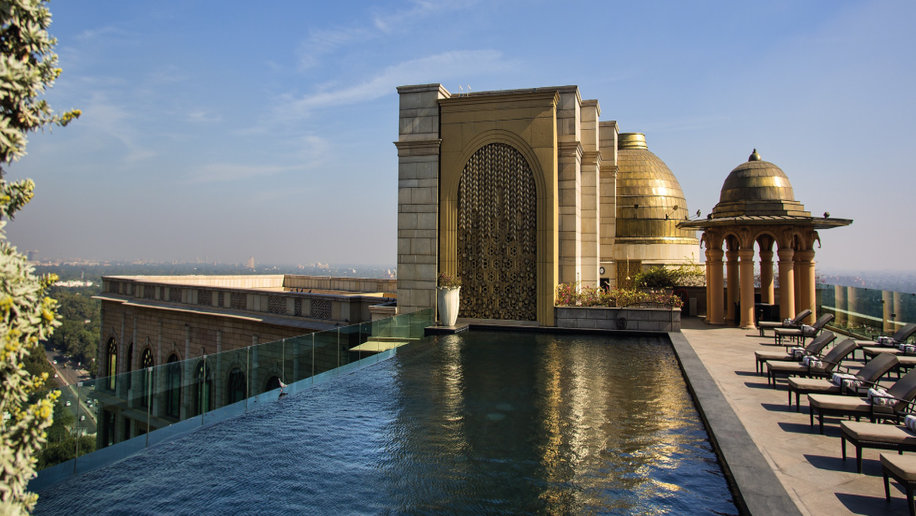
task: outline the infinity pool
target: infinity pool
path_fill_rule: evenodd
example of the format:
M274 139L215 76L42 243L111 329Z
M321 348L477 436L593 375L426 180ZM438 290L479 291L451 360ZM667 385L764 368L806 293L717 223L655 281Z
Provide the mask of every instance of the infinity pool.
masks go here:
M429 338L402 348L393 358L267 405L262 409L167 442L118 463L82 475L41 492L35 514L234 514L499 512L504 513L739 513L686 387L670 344L663 338L620 338L493 332L472 332L454 336Z

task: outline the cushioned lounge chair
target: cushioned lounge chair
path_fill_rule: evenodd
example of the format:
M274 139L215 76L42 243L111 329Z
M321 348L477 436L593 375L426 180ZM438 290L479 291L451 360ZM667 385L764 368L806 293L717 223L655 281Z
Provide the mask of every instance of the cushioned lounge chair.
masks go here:
M820 358L817 364L806 364L802 361L796 362L766 361L766 365L768 376L768 384L776 385L777 376L803 376L830 377L842 360L855 350L855 342L851 339L845 339Z
M904 354L896 345L890 346L881 345L874 341L856 340L857 346L864 351L865 356L874 356L881 353ZM895 333L891 338L896 344L905 343L916 331L916 323L912 323L906 325Z
M775 345L783 345L782 340L784 337L803 344L805 339L813 337L819 333L826 325L834 319L834 314L825 314L820 316L814 324L810 326L804 325L798 328L778 328L774 330Z
M790 351L761 350L755 351L755 371L759 374L763 372L764 368L764 364L768 361L799 361ZM804 355L820 356L826 346L832 342L836 338L835 334L829 331L823 331L804 348Z
M817 417L819 424L819 430L823 435L823 422L825 416L839 416L854 417L857 421L862 417L869 417L873 423L879 418L886 418L898 420L902 412L916 397L916 370L912 370L887 389L888 396L894 399L894 402L886 406L873 405L868 398L826 394L808 394L810 426L814 427L814 418Z
M812 312L810 309L805 309L797 314L796 316L788 321L760 321L756 324L760 333L760 336L764 336L764 331L768 329L785 328L797 328L801 326L803 322Z
M916 516L916 504L914 504L914 487L916 487L916 456L910 455L906 456L902 455L880 454L880 460L882 465L885 495L888 504L891 500L889 485L889 476L891 476L901 484L904 488L906 493L908 509L910 516Z
M889 354L883 354L869 362L857 372L853 374L855 381L859 383L859 387L848 388L845 383L839 385L830 379L818 378L788 377L788 405L792 406L792 398L794 393L796 408L799 412L799 401L800 395L813 393L822 394L862 394L870 387L875 386L882 377L897 366L897 357ZM847 368L844 372L843 367L838 367L837 372L852 374Z
M854 421L841 421L841 450L843 461L847 459L846 446L847 441L856 448L856 465L858 474L862 472L862 448L870 448L896 450L899 454L905 451L916 451L916 435L904 426L877 423Z

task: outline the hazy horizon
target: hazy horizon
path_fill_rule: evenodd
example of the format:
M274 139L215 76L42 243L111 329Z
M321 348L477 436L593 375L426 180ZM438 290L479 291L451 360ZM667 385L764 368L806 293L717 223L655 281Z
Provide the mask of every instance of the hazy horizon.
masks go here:
M740 3L721 1L696 5L678 2L569 4L558 7L554 2L391 2L363 4L285 2L264 6L249 3L122 2L73 0L50 4L62 75L46 98L57 111L80 107L84 115L68 127L30 135L28 155L8 168L7 180L30 177L37 182L36 198L6 227L11 241L22 250L37 250L40 259L71 257L102 260L192 261L196 258L242 264L252 255L258 263L392 263L396 262L398 85L440 82L453 93L577 84L583 99L599 99L602 120L616 120L622 132L645 132L649 148L674 171L686 196L689 213L710 213L726 176L756 148L763 158L783 168L797 197L812 214L854 219L852 226L822 231L816 258L818 271L863 270L909 271L916 246L908 209L916 181L910 154L914 134L916 71L910 64L916 36L910 27L916 3L903 0Z

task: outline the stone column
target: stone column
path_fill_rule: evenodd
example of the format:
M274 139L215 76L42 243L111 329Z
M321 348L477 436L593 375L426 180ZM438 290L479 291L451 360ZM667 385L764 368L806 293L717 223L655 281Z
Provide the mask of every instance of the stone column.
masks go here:
M747 248L738 250L740 261L740 327L746 329L752 329L756 328L754 320L754 248Z
M725 321L736 322L738 319L736 312L736 305L739 300L739 281L738 250L730 248L725 252L726 258L727 291L726 302L726 312Z
M834 287L835 303L835 315L834 324L839 327L845 327L847 323L846 287L835 285Z
M572 283L582 280L582 180L581 176L582 170L583 147L581 143L581 100L577 87L558 88L559 98L556 110L558 179L558 263L559 283Z
M896 324L896 322L900 316L903 308L903 301L901 292L895 291L892 294L893 307L892 309L891 318L895 323L895 331L903 326L902 324Z
M780 315L782 319L793 318L796 312L795 307L795 290L794 267L794 250L791 248L779 248L777 252L779 258L778 269L779 267L780 299Z
M723 295L723 251L720 249L706 249L707 284L707 324L723 324L723 306L724 302Z
M897 331L894 323L894 318L890 317L893 312L893 292L885 290L882 290L882 312L883 332L888 335L892 335Z
M606 272L600 277L609 279L609 286L613 288L617 286L616 269L616 264L613 260L616 229L616 178L618 170L617 165L617 142L618 128L615 121L601 121L599 125L600 178L599 183L599 262Z
M847 324L850 329L860 326L862 322L858 316L859 310L856 289L855 287L845 287L846 291L847 313Z
M796 254L800 275L799 281L800 289L800 299L798 305L800 309L809 309L812 311L807 321L810 323L816 320L817 316L816 309L815 263L813 258L815 254L814 250L806 250L798 251Z
M397 87L400 101L399 112L399 138L395 144L398 150L398 313L406 313L426 309L435 309L438 262L439 164L439 149L441 141L439 131L439 99L450 97L449 92L439 84Z
M761 248L759 253L760 257L761 300L761 303L771 304L775 303L773 266L773 252L771 248Z
M581 171L581 281L584 286L598 287L599 283L599 239L598 234L600 221L599 187L600 183L599 170L600 163L598 118L600 110L597 100L583 100L581 107L581 140L583 149Z

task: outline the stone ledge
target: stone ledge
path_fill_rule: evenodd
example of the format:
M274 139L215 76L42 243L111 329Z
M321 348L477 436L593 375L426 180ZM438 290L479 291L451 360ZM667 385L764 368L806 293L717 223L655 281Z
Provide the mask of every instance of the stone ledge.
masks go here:
M681 328L681 309L646 308L628 307L623 308L615 307L555 307L555 323L557 328L583 328L615 331L630 330L660 332L679 332Z

